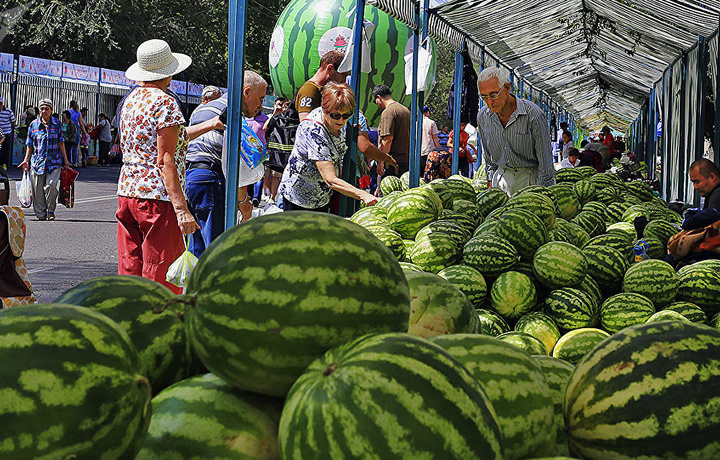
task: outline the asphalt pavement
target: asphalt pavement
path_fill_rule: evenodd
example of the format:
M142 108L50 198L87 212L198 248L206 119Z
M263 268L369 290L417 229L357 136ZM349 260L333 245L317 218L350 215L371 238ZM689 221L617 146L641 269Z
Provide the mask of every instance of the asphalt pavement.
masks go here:
M77 169L79 175L76 182L74 207L69 209L59 204L56 210L56 221L38 221L31 208L24 209L27 234L23 255L38 302L51 302L66 290L82 282L96 277L117 274L116 218L117 201L116 190L121 165L112 165L107 167L93 166ZM9 172L11 187L10 205L19 206L15 191L15 182L21 179L22 171L13 167Z

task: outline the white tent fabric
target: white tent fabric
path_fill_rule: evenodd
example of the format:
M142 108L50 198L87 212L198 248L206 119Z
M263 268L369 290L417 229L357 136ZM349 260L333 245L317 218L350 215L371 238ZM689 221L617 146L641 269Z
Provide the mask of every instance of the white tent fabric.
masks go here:
M710 36L718 27L720 12L720 0L565 0L452 0L430 11L429 34L459 50L465 42L472 58L479 63L484 54L486 67L499 61L533 86L533 99L537 91L542 90L571 114L587 129L593 131L606 124L619 129L626 128L636 118L652 87L676 57L696 44L699 35ZM414 0L367 0L373 5L411 26L415 26Z

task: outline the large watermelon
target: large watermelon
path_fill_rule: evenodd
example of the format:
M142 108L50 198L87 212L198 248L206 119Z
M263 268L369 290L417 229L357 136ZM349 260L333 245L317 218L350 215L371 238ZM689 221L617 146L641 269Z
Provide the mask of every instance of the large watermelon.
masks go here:
M539 193L526 193L522 194L518 193L509 200L506 204L504 209L523 209L530 212L539 218L545 225L548 231L552 230L555 226L556 216L559 212L557 206L551 198Z
M225 232L204 252L191 276L186 295L186 320L190 340L197 354L208 369L226 381L245 390L273 396L284 396L294 381L312 361L333 346L369 332L406 331L409 313L409 293L405 276L393 253L368 231L340 217L312 212L277 213L250 220Z
M600 246L593 245L582 248L588 264L590 275L604 292L611 294L617 292L620 288L629 264L628 258L617 250L609 246Z
M154 394L158 393L166 387L198 372L201 368L187 340L183 321L173 306L166 308L175 294L163 285L148 279L135 276L123 276L116 275L92 279L67 290L57 298L55 302L87 307L104 314L112 319L126 331L138 351L141 365L140 373L148 378Z
M212 374L206 374L182 381L168 388L152 399L152 418L147 437L136 460L158 460L172 458L196 459L229 458L277 459L279 455L277 443L277 433L283 401L279 399L238 390Z
M490 291L490 296L491 306L506 319L513 320L520 317L529 311L536 305L537 299L536 289L532 281L527 275L513 271L508 271L500 275L493 284Z
M513 345L531 355L546 355L544 343L537 338L527 333L518 331L510 331L505 333L501 334L496 337L497 339Z
M486 281L480 272L470 266L464 265L455 265L446 268L439 272L438 275L452 283L458 289L466 295L475 308L480 308L487 297L487 285Z
M576 364L591 350L599 343L611 335L606 332L595 328L579 328L571 331L562 336L557 342L552 352L552 356L568 362L572 364Z
M548 242L537 250L533 259L533 270L538 280L549 288L554 289L562 287L577 285L585 276L588 270L588 265L584 254L580 249L571 244L563 242Z
M659 260L645 260L641 262L633 264L626 272L623 280L623 290L626 292L633 292L641 294L649 298L654 303L656 308L662 307L672 302L675 298L677 294L679 285L679 279L675 271L671 265L666 262ZM690 299L680 299L685 300L693 301Z
M429 273L407 272L406 274L410 295L409 333L417 336L428 337L445 334L469 332L476 333L479 322L475 310L465 294L444 278Z
M678 275L679 283L677 297L680 300L691 302L702 308L708 316L711 316L720 310L720 273L711 267L706 266L702 266L684 272Z
M269 68L272 84L276 94L292 99L299 89L318 69L321 57L330 50L346 51L352 39L352 30L355 19L354 8L356 4L353 0L294 0L289 2L278 18L271 35L269 47ZM381 112L369 96L376 85L385 84L389 86L394 99L405 106L410 107L411 97L405 94L404 56L413 52L412 29L377 8L367 5L364 11L364 18L377 26L370 38L370 53L367 59L373 64L370 73L361 73L360 93L367 96L355 98L371 126L377 126ZM428 82L433 83L437 65L434 40L430 38L427 47L433 56L428 74ZM432 91L432 83L425 94Z
M449 220L437 220L423 227L416 235L415 239L418 240L431 233L440 233L448 236L455 241L457 245L463 247L472 236L472 233L460 223Z
M654 304L650 299L643 295L635 293L620 293L607 298L602 304L600 310L600 321L603 328L612 333L617 332L623 328L643 323L647 321L656 311Z
M514 330L529 334L538 339L545 345L546 354L550 354L561 335L557 325L551 317L541 312L531 312L522 316L515 325Z
M477 309L476 312L479 318L478 333L495 337L512 330L503 317L496 312L488 309Z
M496 419L503 435L506 459L521 459L534 456L541 456L551 452L555 442L554 419L554 408L552 400L552 393L539 366L528 354L509 344L497 339L480 335L457 334L448 336L436 337L431 340L440 346L467 368L485 390L496 414ZM506 385L511 381L513 385Z
M64 459L68 458L109 459L134 458L145 436L151 416L151 388L146 378L139 374L140 364L136 350L127 334L113 321L106 316L87 308L63 304L35 304L0 311L0 422L2 426L0 457L10 459Z
M393 229L400 233L405 238L414 239L418 231L424 226L437 219L442 211L442 203L438 195L431 188L415 188L402 193L400 197L392 203L388 209L388 221Z
M505 272L510 270L518 263L519 257L516 249L510 242L491 233L486 233L475 236L468 241L463 250L463 260L465 264L474 268L481 272L486 277L496 277Z
M564 410L571 452L583 458L604 460L610 458L690 458L707 459L720 457L720 361L720 333L704 326L676 321L645 324L626 328L597 345L578 365L572 375L566 391Z
M484 218L492 211L504 205L509 199L508 195L500 188L489 188L477 194L476 201L480 215Z
M386 225L370 225L364 227L374 235L386 246L390 249L398 260L402 261L405 259L407 252L405 245L402 238L399 233L396 232Z
M554 185L547 188L554 194L554 195L558 204L558 208L560 212L560 217L568 220L573 218L579 211L581 207L579 199L574 189L563 185Z
M552 291L545 300L545 313L555 320L559 327L568 330L594 326L598 318L598 309L591 295L574 288L562 288Z
M554 450L550 455L561 456L569 458L569 452L563 414L563 405L566 386L575 367L564 360L548 356L532 355L536 362L540 367L551 390L552 394L554 409L554 416L556 431L556 442Z
M664 308L666 310L670 310L679 313L693 322L704 324L708 323L708 316L700 307L693 303L684 301L676 301Z
M494 229L494 233L512 243L520 256L527 258L531 258L537 249L548 241L548 231L545 225L541 219L532 213L524 209L518 208L512 209L504 209L498 218L498 222Z
M415 243L408 255L410 260L425 271L436 273L445 268L456 263L461 257L460 252L462 248L454 238L447 234L435 232L416 238Z
M402 186L399 177L395 176L386 176L382 178L380 183L380 187L383 197L386 196L395 191L402 191Z
M490 399L471 373L439 346L427 340L405 334L379 334L365 336L332 349L311 364L293 386L286 400L279 425L279 443L281 458L286 459L382 458L436 458L466 460L471 458L503 460L504 456L502 436Z

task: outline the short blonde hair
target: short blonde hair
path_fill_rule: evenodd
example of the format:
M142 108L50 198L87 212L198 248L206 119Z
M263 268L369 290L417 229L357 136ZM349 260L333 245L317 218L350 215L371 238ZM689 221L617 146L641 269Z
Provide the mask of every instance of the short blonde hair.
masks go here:
M329 113L344 109L352 112L356 106L355 96L349 85L342 83L331 82L330 81L323 87L321 105L324 112Z

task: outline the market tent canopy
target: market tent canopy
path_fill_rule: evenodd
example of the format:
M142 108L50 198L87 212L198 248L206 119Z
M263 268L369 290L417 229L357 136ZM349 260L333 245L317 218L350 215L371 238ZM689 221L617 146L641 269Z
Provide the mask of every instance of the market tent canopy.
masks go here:
M720 19L720 0L513 0L451 0L431 10L428 34L460 50L465 42L472 59L480 63L484 57L486 67L500 62L533 87L544 92L588 130L594 131L607 124L619 129L627 128L637 116L648 97L655 82L661 78L663 71L685 51L698 43L698 36L709 36L717 30ZM367 0L373 5L413 27L420 27L415 22L414 0Z

